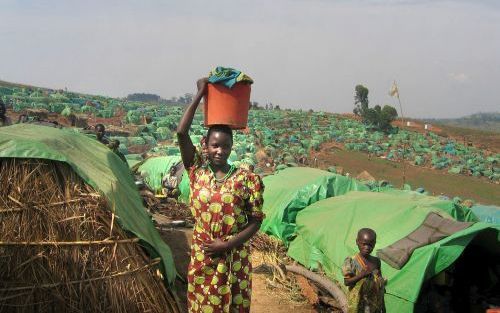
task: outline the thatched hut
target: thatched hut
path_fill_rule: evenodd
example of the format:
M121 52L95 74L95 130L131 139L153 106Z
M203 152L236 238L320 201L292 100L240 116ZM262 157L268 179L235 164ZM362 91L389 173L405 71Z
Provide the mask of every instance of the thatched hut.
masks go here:
M68 131L33 125L18 125L0 129L0 312L179 312L177 303L166 282L176 277L170 253L165 243L157 241L159 237L142 207L137 190L131 190L133 182L127 167L121 164L105 146L81 135ZM75 154L80 156L79 164L74 163ZM108 189L100 188L108 184ZM95 151L90 155L88 149Z

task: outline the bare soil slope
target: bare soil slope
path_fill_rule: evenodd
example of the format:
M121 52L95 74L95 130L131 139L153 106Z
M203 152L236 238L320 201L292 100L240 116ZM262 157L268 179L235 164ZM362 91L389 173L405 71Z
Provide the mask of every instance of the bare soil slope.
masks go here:
M500 205L500 185L489 182L483 179L462 175L449 174L446 170L438 170L414 166L410 164L406 164L406 183L410 184L413 188L422 187L429 191L434 195L439 195L443 194L451 197L458 196L464 199L471 199L484 204ZM344 168L344 174L348 172L353 178L365 170L378 180L387 180L397 187L401 187L403 183L403 164L390 161L378 158L373 158L369 159L367 154L359 152L342 150L332 145L325 144L317 155L318 159L318 167L325 169L331 166L338 166Z

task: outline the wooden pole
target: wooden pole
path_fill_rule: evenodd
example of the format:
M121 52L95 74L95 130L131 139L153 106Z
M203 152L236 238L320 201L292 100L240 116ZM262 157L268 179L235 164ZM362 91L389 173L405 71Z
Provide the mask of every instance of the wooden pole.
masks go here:
M403 142L403 150L402 163L403 175L402 179L403 183L403 188L406 182L406 165L405 161L406 145L407 143L405 139ZM405 122L404 117L402 105L400 98L399 92L399 88L398 88L396 93L400 109L401 115L401 129L403 129L405 124L403 123ZM396 81L394 79L394 85L397 87Z
M339 303L342 312L348 312L348 303L347 298L343 291L331 280L325 277L310 271L307 269L299 265L287 265L286 270L303 276L308 279L319 285L328 291L333 298Z

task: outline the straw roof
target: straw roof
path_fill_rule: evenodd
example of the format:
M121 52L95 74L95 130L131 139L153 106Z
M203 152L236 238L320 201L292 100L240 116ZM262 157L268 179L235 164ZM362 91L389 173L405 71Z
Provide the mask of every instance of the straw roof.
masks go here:
M178 307L171 292L165 286L158 269L159 259L152 259L146 255L135 237L131 237L121 229L116 222L118 218L102 196L87 184L65 163L38 159L0 158L0 312L178 312Z

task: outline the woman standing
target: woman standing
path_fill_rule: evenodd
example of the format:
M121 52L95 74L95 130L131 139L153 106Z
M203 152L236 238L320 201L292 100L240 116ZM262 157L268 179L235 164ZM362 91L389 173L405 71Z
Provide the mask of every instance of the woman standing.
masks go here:
M188 132L197 108L207 89L207 78L197 81L198 92L190 105L186 110L178 126L177 133L183 163L189 172L191 196L190 205L195 221L191 250L191 258L188 270L188 304L189 312L211 313L216 312L250 312L251 272L250 247L248 241L258 230L264 215L262 211L263 200L262 196L264 187L259 176L247 170L235 167L227 163L233 143L232 129L225 125L214 125L209 128L202 148L207 157L206 163L201 156L202 151L197 151L191 140Z

